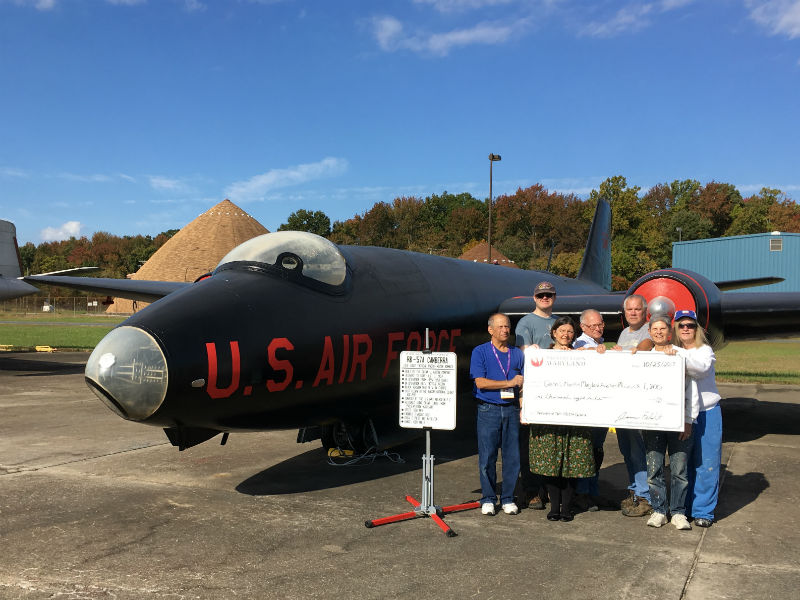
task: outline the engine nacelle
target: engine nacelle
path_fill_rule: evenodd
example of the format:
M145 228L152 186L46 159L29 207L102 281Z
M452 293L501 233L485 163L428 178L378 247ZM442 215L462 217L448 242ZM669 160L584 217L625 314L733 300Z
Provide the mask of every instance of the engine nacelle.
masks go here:
M639 279L629 288L627 295L636 293L642 295L649 301L659 296L665 296L674 302L676 310L694 310L697 314L699 324L705 329L709 343L715 348L723 347L726 342L723 328L722 305L722 293L714 283L700 274L684 269L672 268L650 272Z

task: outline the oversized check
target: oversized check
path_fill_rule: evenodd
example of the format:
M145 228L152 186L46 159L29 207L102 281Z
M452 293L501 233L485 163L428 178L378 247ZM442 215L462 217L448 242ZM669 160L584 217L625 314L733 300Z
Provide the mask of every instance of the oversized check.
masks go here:
M684 358L655 352L641 352L637 353L610 351L600 354L593 350L577 351L563 351L526 348L525 359L522 410L522 422L587 426L603 426L625 428L682 431L684 424Z

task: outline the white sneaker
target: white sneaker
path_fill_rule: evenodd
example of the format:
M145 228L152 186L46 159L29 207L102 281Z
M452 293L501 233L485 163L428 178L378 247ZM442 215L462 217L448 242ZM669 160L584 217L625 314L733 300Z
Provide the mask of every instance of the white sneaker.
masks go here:
M502 509L505 514L514 515L518 514L519 512L518 506L513 502L509 502L511 503L506 503L502 505Z
M674 514L671 519L671 523L676 529L681 530L691 530L692 528L685 515L681 514Z
M664 525L668 522L666 515L658 512L654 512L650 517L647 523L648 526L658 528Z
M488 502L484 502L481 507L481 511L483 515L494 515L495 513L495 507L494 503Z

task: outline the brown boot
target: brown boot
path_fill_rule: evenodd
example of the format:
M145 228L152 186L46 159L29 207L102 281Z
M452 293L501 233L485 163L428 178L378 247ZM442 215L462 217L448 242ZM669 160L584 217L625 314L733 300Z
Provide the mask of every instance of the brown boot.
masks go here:
M546 506L538 494L529 499L528 504L528 509L540 510L544 510Z
M635 500L635 496L633 490L628 490L629 495L620 502L620 509L624 510L625 509L629 509L634 504Z
M628 508L622 510L623 515L630 517L640 517L648 515L652 513L653 509L649 502L645 498L636 497L632 505Z

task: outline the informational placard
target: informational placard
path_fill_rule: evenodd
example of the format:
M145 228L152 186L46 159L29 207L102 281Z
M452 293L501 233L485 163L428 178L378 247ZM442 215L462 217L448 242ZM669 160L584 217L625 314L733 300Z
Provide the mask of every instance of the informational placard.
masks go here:
M457 358L455 352L442 352L402 351L400 355L400 398L399 425L404 428L428 428L444 430L454 430L456 425L456 372Z
M656 352L640 352L608 351L601 353L591 350L558 351L526 348L525 359L522 410L522 421L532 423L610 427L672 431L682 431L684 426L684 358Z

